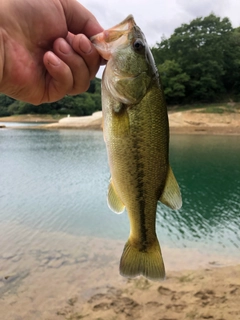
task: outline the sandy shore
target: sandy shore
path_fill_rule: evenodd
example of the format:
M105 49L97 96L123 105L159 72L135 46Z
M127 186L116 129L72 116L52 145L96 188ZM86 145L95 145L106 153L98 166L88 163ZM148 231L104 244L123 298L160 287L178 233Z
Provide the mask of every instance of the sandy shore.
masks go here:
M102 113L101 111L93 113L94 114L90 116L78 117L67 117L60 119L58 123L54 123L43 126L47 129L84 129L101 130L102 128Z
M76 299L71 307L68 302L59 313L65 316L65 319L78 319L85 317L88 319L101 319L108 320L115 319L120 320L129 319L133 320L138 319L147 320L151 319L162 320L212 319L225 320L235 320L240 319L240 266L235 267L182 272L171 272L166 281L160 284L150 282L142 278L129 281L124 287L111 287L107 289L106 293L97 294L91 297L88 302L80 306Z
M19 115L4 117L0 117L0 122L7 122L10 124L11 122L15 122L32 123L40 123L44 122L47 123L51 123L58 122L59 119L57 119L50 115L37 115L29 114L25 114L23 115Z
M240 134L240 112L236 113L211 114L200 112L203 110L190 110L192 111L170 112L169 117L170 132L174 134L176 133L183 134L189 134L187 133L196 134ZM101 129L102 125L102 112L96 112L92 116L84 117L70 117L61 119L58 123L51 124L47 124L44 128L51 129L55 129L60 128L64 129L68 128L79 129Z
M221 114L215 113L204 113L202 109L196 109L196 110L177 112L169 112L169 119L170 129L171 133L179 133L204 134L235 134L240 135L240 112L230 113L225 112Z
M131 280L121 277L118 271L119 261L123 247L124 241L72 235L61 232L47 232L12 223L6 223L0 222L0 310L1 320L76 320L80 319L99 320L133 320L137 319L148 320L178 320L199 319L240 320L240 256L231 255L227 256L219 252L210 252L202 251L192 248L173 248L162 246L162 250L166 266L167 276L166 281L156 282L149 281L141 277Z
M218 113L205 113L203 109L195 109L188 111L170 111L169 116L170 132L174 134L217 134L228 135L226 134L236 135L240 135L240 110L231 113L225 112L220 114ZM45 118L41 120L41 118L30 115L13 117L0 118L0 122L10 122L6 127L11 127L10 121L31 122L38 122L45 121L50 123L35 127L40 129L89 129L98 130L102 129L102 112L98 111L91 116L81 117L66 117L57 121L51 118Z
M200 112L203 110L191 110L193 111L169 112L169 118L170 132L174 134L174 133L185 134L191 133L192 134L240 134L240 112L236 113L211 114ZM70 117L61 119L58 123L45 125L45 127L49 129L60 128L66 128L97 129L101 129L102 123L102 112L96 112L92 116L79 118L74 118Z

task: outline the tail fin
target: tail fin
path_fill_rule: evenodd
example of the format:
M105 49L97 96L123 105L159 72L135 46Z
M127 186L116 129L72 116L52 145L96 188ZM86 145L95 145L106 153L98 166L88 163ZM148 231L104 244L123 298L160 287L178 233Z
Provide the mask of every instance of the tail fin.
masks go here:
M163 280L165 277L165 269L160 247L157 238L155 244L151 246L150 250L141 251L140 252L138 248L131 245L131 240L129 239L125 245L121 259L120 264L120 275L131 278L135 277L139 275L142 275L151 280Z

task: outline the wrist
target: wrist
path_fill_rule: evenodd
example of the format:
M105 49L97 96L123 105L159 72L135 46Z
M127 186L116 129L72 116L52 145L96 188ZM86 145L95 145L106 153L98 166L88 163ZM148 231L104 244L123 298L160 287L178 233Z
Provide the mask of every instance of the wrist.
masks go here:
M9 14L9 4L11 1L4 0L0 0L0 93L5 93L4 90L4 78L5 58L5 51L6 46L5 44L7 30L6 32L6 21L8 21L10 15L12 14Z
M2 90L3 77L4 63L4 43L3 36L3 32L0 28L0 93Z
M15 13L13 9L14 7L14 0L0 0L0 93L3 93L7 95L11 95L11 90L9 90L9 79L12 80L9 76L10 71L14 69L12 62L11 55L11 50L8 49L11 48L12 41L15 37L15 35L17 28L17 21Z

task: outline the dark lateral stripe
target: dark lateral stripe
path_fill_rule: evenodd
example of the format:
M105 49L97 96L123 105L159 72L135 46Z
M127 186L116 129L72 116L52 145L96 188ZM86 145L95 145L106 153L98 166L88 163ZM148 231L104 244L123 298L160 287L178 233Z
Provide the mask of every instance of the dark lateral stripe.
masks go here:
M141 246L140 251L144 252L145 251L147 250L147 232L145 210L144 186L144 181L143 183L144 175L144 164L142 160L142 157L139 151L140 151L141 147L140 146L139 135L137 134L134 142L135 148L136 146L134 158L136 162L137 174L137 191L138 191L136 196L139 206L139 212L140 232L140 236Z
M140 208L139 213L140 211L140 221L141 239L141 247L140 251L145 252L147 249L147 230L145 220L145 200L143 199L144 200L140 200L139 204Z

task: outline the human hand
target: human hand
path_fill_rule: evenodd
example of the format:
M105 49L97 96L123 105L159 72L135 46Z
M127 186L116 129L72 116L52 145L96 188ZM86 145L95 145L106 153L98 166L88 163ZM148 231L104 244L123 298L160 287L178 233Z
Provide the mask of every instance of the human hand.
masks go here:
M60 99L67 94L73 95L78 94L87 90L90 84L90 80L94 78L100 65L101 59L95 48L87 38L103 30L93 15L76 0L2 0L0 3L0 92L10 96L16 99L36 104L40 104L44 102L52 102Z

